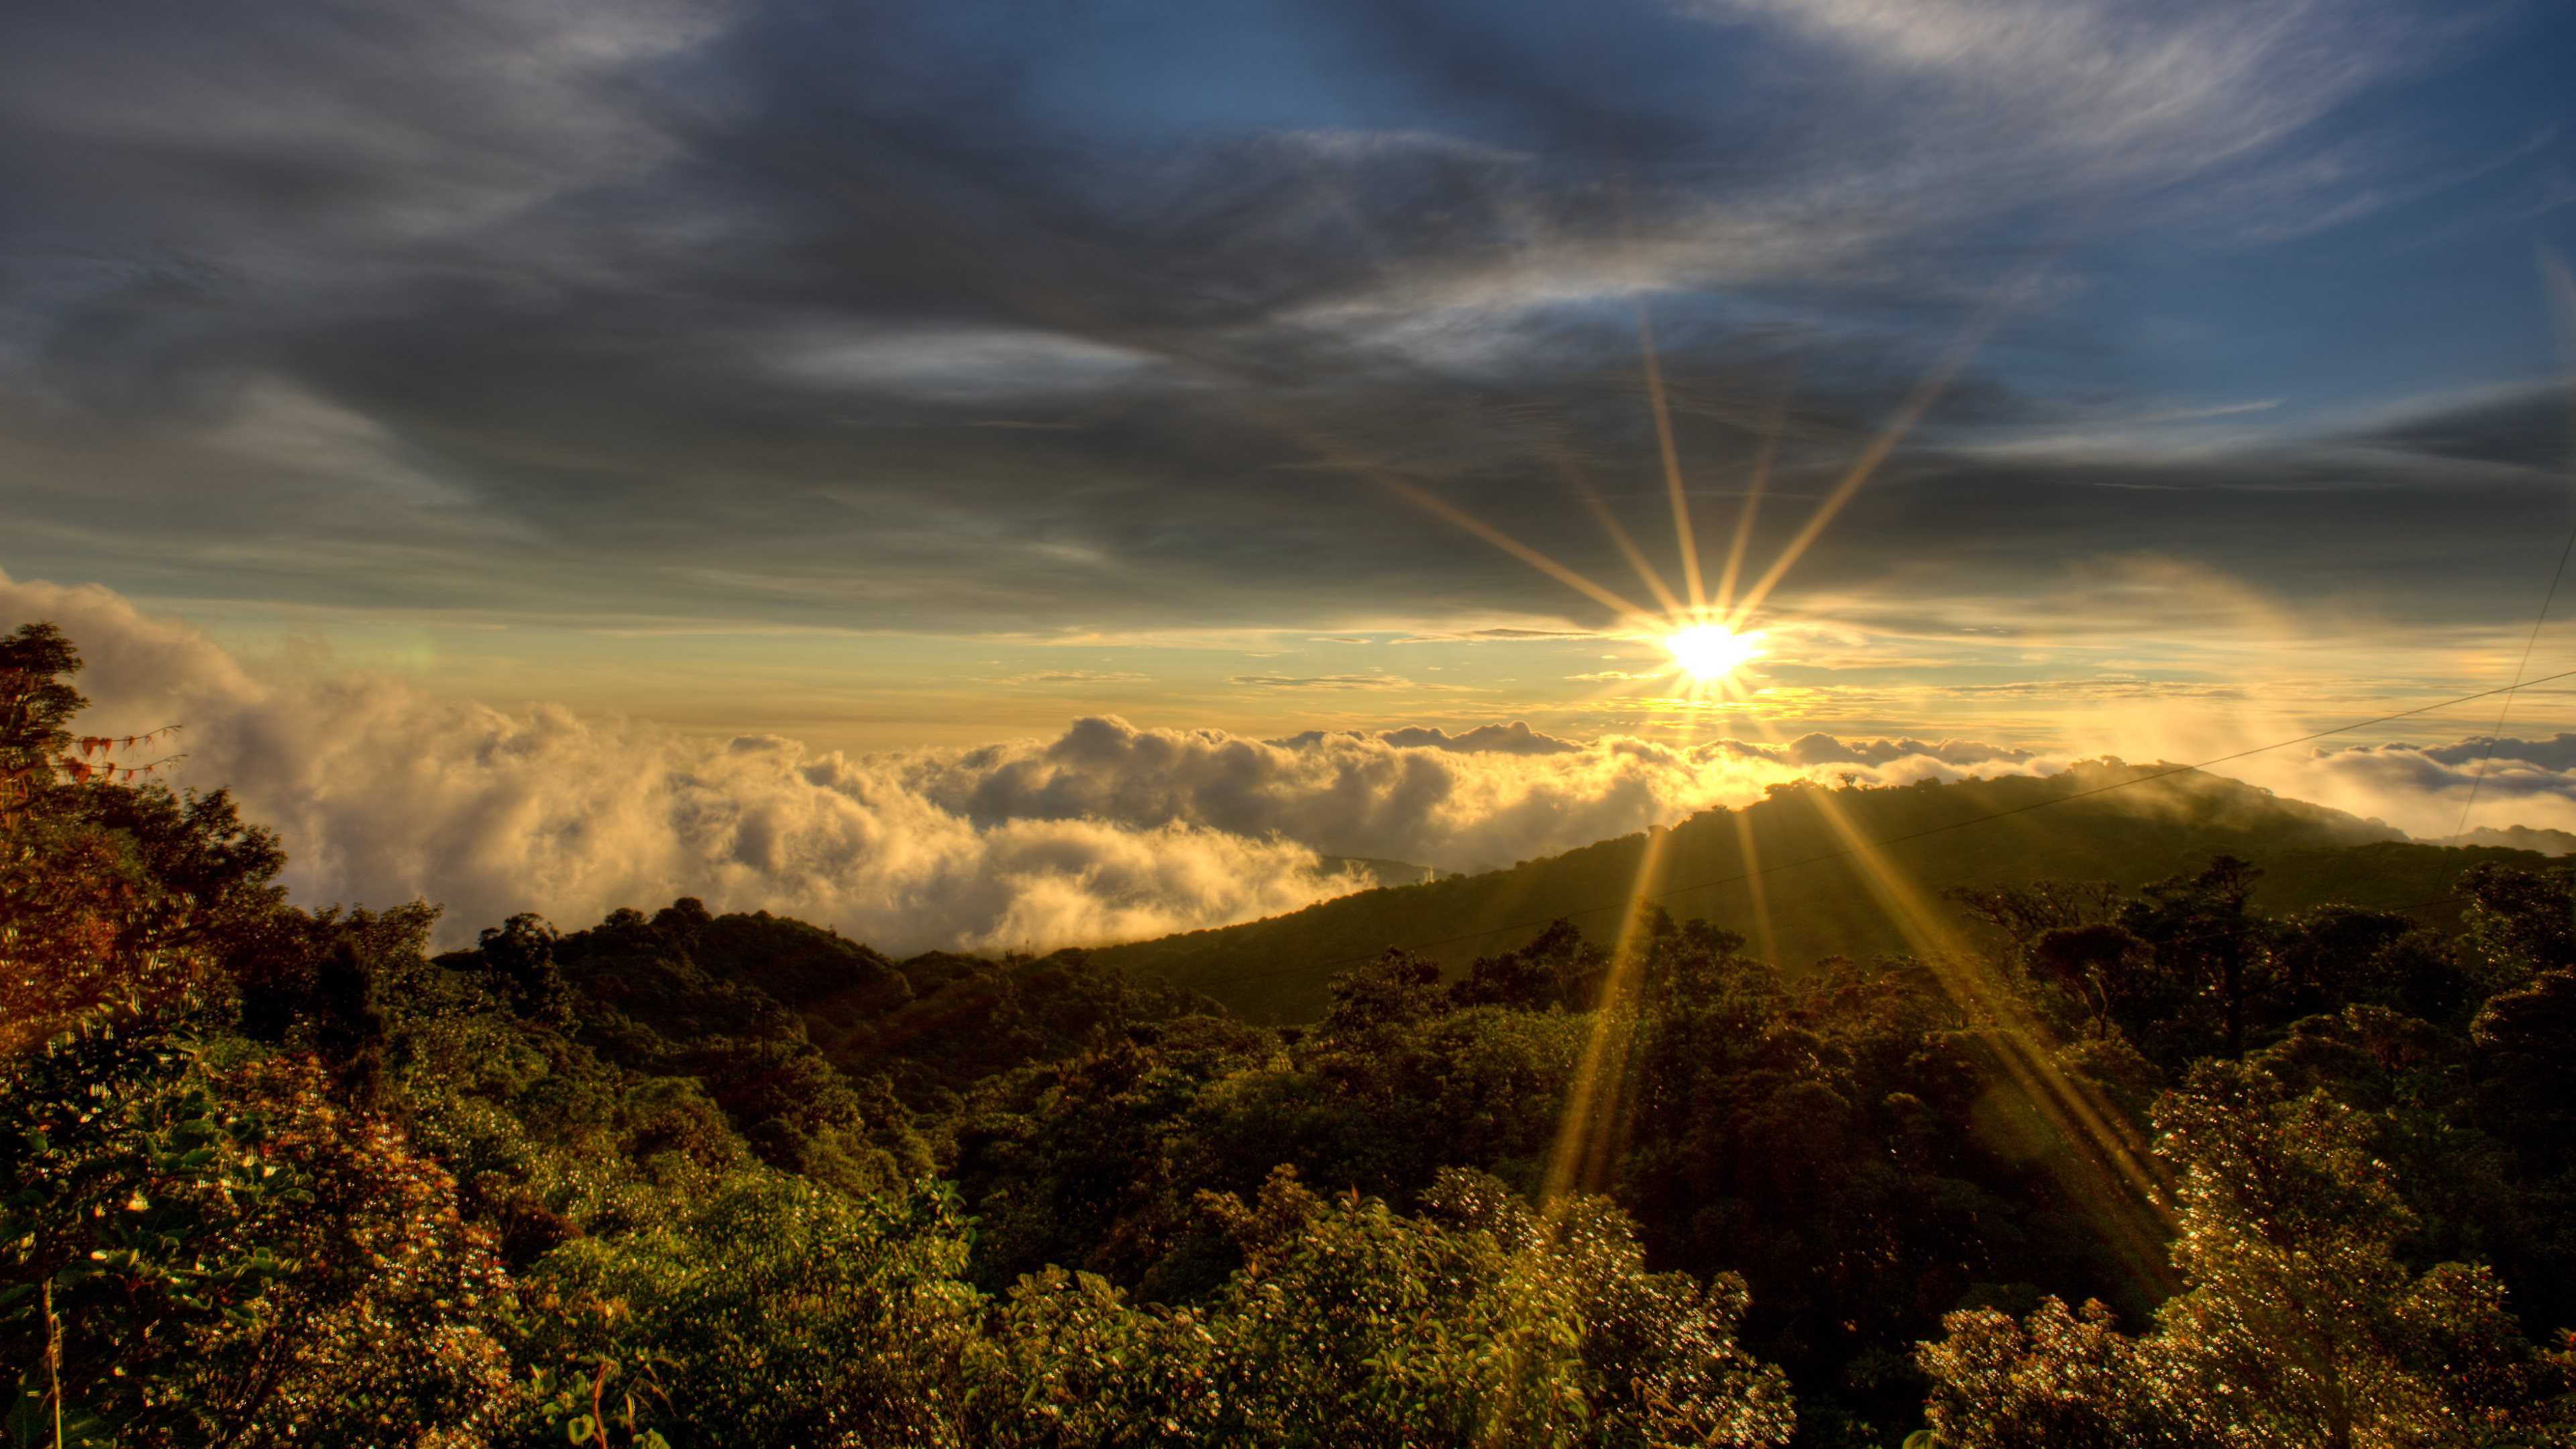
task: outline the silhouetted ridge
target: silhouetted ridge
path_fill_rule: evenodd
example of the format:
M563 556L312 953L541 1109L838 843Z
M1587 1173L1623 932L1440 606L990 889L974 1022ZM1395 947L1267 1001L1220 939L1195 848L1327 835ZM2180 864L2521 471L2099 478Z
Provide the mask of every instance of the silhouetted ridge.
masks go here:
M1744 810L1702 812L1667 831L1652 890L1675 915L1705 917L1742 933L1790 970L1833 955L1864 959L1911 949L1865 862L1850 855L1797 865L1865 842L1920 835L1872 853L1892 872L1935 900L1944 889L2043 878L2102 880L2129 887L2195 868L2217 853L2241 856L2266 868L2256 906L2281 913L2336 899L2394 909L2435 898L2461 863L2389 827L2210 774L2102 760L2047 777L2015 776L1877 789L1783 785ZM1283 917L1100 949L1098 960L1208 994L1257 1020L1302 1021L1321 1013L1330 976L1390 946L1417 946L1458 970L1473 958L1510 947L1552 918L1569 917L1596 943L1616 936L1623 900L1637 890L1649 835L1630 835L1502 870L1338 898ZM1762 942L1753 890L1766 892L1772 937ZM1746 882L1745 830L1764 874ZM2036 810L2026 806L2108 786L2109 791Z

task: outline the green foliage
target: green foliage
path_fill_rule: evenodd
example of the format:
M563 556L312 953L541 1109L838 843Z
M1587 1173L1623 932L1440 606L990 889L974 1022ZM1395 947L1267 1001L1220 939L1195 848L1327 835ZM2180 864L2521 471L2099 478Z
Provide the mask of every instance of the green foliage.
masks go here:
M387 1123L336 1109L314 1067L260 1059L223 1067L186 1039L99 1034L17 1060L0 1087L0 1162L9 1165L0 1224L0 1280L12 1286L0 1341L15 1364L45 1364L49 1339L58 1346L60 1401L129 1444L217 1444L245 1426L341 1442L382 1422L490 1423L505 1396L508 1364L489 1331L510 1290L479 1235L459 1221L451 1179L411 1152ZM51 1365L21 1371L19 1403L57 1392Z
M549 1255L529 1284L532 1305L517 1348L541 1375L540 1400L606 1372L620 1419L688 1446L955 1442L963 1358L975 1335L980 1296L957 1279L965 1255L964 1225L949 1194L928 1189L900 1199L855 1200L799 1181L755 1173L735 1178L698 1209L662 1227L569 1243Z
M2576 913L2570 913L2569 879L2564 871L2535 872L2487 862L2463 872L2456 889L2470 900L2461 935L2461 948L2491 985L2503 985L2535 972L2576 968Z
M2151 1449L2195 1443L2188 1429L2187 1411L2157 1356L2116 1329L2113 1312L2096 1300L2071 1313L2060 1299L2048 1297L2022 1321L1992 1308L1957 1311L1945 1319L1946 1337L1921 1346L1917 1358L1932 1387L1926 1412L1934 1427L1908 1437L1905 1449Z
M499 980L513 1009L521 1016L560 1026L570 1024L571 1012L555 957L558 935L549 923L533 913L520 913L497 928L485 928L480 934L477 948L485 968Z
M1307 984L1310 1024L1264 1027L1085 955L890 958L825 928L683 900L565 932L523 913L433 960L431 908L296 910L275 885L284 855L226 799L93 781L34 790L0 848L0 1439L95 1444L1104 1445L1754 1444L1921 1445L2537 1445L2575 1434L2576 1150L2576 904L2567 875L2485 852L2457 930L2324 895L2318 881L2365 880L2385 905L2427 858L2332 817L2187 779L2134 814L2079 805L1939 865L1994 947L1988 960L1836 959L1785 971L1726 930L1648 910L1619 959L1565 921L1451 972L1402 950ZM1488 879L1373 893L1357 905L1378 940L1518 915L1559 886L1627 890L1636 860L1618 842ZM77 707L69 642L38 628L0 642L19 750L54 739ZM2060 781L1835 793L1889 830L2044 795ZM2177 1290L2141 1272L2165 1235L2116 1175L2069 1172L2103 1141L2153 1131ZM2062 866L2146 886L1991 881L1977 866L2068 841ZM1797 854L1821 802L1791 790L1754 813L1765 853ZM1858 880L1777 907L1787 940L1844 908ZM1228 936L1302 955L1317 916ZM1740 839L1722 821L1673 833L1679 857ZM1429 903L1417 930L1376 931L1404 902ZM2101 1229L2127 1212L2144 1226L2115 1254Z
M2160 1109L2164 1152L2179 1168L2180 1227L2173 1255L2190 1288L2159 1311L2159 1328L2201 1414L2214 1423L2291 1426L2331 1444L2402 1436L2470 1443L2512 1427L2513 1406L2528 1397L2528 1354L2491 1272L2455 1263L2410 1272L2394 1250L2412 1224L2361 1114L2320 1092L2291 1097L2261 1071L2210 1063Z
M76 649L55 625L42 621L22 625L0 640L0 831L16 828L30 805L55 792L53 761L73 742L66 723L88 703L67 681L83 667Z
M1917 1358L1933 1386L1927 1410L1932 1443L1984 1449L2047 1445L2481 1445L2572 1427L2552 1403L2568 1388L2567 1362L2535 1353L2504 1306L2504 1288L2486 1267L2447 1262L2412 1271L2397 1252L2414 1222L2373 1148L2373 1122L2321 1090L2298 1094L2258 1067L2209 1062L2159 1108L2159 1152L2177 1169L2175 1260L2187 1287L2157 1310L2155 1332L2134 1341L2119 1334L2098 1302L2073 1315L2052 1298L2021 1323L1991 1311L1951 1314L1943 1341L1925 1345Z
M1410 1219L1353 1194L1327 1205L1282 1169L1250 1204L1227 1195L1207 1204L1241 1242L1247 1261L1203 1306L1140 1310L1100 1277L1049 1270L1018 1283L976 1368L999 1390L979 1393L971 1442L1001 1444L1534 1445L1781 1444L1794 1421L1784 1377L1741 1352L1732 1333L1745 1295L1734 1279L1706 1288L1679 1274L1649 1274L1625 1217L1599 1199L1575 1199L1542 1218L1489 1177L1445 1172Z

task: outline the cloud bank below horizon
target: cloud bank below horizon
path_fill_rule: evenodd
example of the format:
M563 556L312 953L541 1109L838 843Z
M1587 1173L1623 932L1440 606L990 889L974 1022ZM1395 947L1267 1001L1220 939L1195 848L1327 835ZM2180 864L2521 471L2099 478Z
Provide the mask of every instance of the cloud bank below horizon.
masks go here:
M697 895L719 910L767 909L827 923L884 948L1047 949L1214 927L1292 910L1372 883L1325 856L1376 857L1465 870L1504 865L1760 799L1768 787L1799 780L1870 785L2061 770L2075 757L1957 740L1801 738L1777 745L1722 739L1686 748L1615 735L1580 743L1509 725L1453 735L1418 727L1261 740L1217 730L1145 729L1108 715L1079 718L1054 738L854 756L763 734L713 741L654 724L537 705L515 712L445 700L390 674L244 661L189 625L147 614L114 592L0 577L0 622L54 619L85 653L89 728L120 731L184 719L189 754L179 784L231 788L248 818L278 829L291 856L287 881L299 903L439 901L450 940L523 909L581 925L613 908ZM2242 778L2436 839L2448 837L2488 746L2474 740L2429 748L2388 744L2248 762ZM2477 825L2576 829L2576 734L2497 742L2484 768Z

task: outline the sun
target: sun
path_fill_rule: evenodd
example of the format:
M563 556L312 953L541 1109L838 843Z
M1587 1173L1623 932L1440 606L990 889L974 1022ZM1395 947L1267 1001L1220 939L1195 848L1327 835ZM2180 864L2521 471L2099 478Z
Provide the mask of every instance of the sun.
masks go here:
M1740 634L1720 624L1701 624L1687 627L1665 636L1661 641L1681 671L1700 683L1720 679L1763 654L1759 634Z

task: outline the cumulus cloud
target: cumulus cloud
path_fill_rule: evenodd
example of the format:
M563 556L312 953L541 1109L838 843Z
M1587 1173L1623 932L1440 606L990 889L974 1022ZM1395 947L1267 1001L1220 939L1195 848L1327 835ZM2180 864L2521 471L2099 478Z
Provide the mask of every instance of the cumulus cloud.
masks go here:
M443 901L449 939L530 908L570 924L692 893L720 909L770 909L832 924L885 947L1043 948L1149 937L1288 911L1374 882L1325 867L1323 855L1402 860L1454 870L1506 865L1756 799L1792 780L1898 786L1924 779L2055 773L2068 756L1974 741L1808 736L1778 744L1722 739L1686 746L1615 736L1582 743L1510 723L1452 733L1424 726L1260 740L1221 730L1144 729L1110 715L1078 719L1054 738L854 756L767 735L708 740L652 724L539 705L517 713L443 699L384 674L244 660L184 623L147 614L108 589L13 581L0 573L0 621L52 618L71 634L91 664L79 682L94 701L83 727L117 733L185 722L183 785L232 788L249 817L279 829L293 858L288 881L301 903ZM2576 737L2498 741L2478 778L2487 743L2388 745L2247 761L2230 771L2292 796L2383 819L2422 838L2448 838L2477 778L2476 828L2576 829Z
M1532 731L1525 722L1515 721L1508 724L1480 726L1452 736L1435 727L1411 727L1381 731L1377 737L1398 747L1428 747L1457 752L1497 752L1534 755L1571 753L1584 748L1579 744Z
M1111 716L1080 719L1054 739L854 757L767 735L707 741L656 725L541 706L515 712L439 699L396 677L244 661L184 623L151 615L104 589L0 580L0 619L52 618L84 649L90 728L113 732L185 721L184 785L233 788L248 815L282 832L297 900L384 903L420 896L446 903L451 938L528 908L571 922L692 893L723 909L768 908L830 923L886 946L1043 947L1138 938L1276 914L1370 883L1326 869L1317 852L1468 869L1551 853L1758 797L1772 783L1851 772L1888 784L1976 768L2051 769L2018 753L1881 741L1763 746L1727 740L1687 749L1617 737L1579 744L1509 723L1452 734L1427 727L1261 741L1216 730L1143 730Z
M2039 758L2033 752L1970 741L1948 740L1933 742L1910 738L1843 739L1813 732L1778 748L1778 757L1799 765L1850 764L1889 766L1917 758L1955 766L2004 764L2020 766Z
M1113 821L1138 829L1196 826L1239 837L1292 839L1329 854L1399 859L1449 869L1479 869L1561 851L1679 819L1700 810L1757 801L1772 784L1852 777L1875 785L1978 773L2047 773L2066 761L1957 742L1806 739L1777 747L1728 739L1684 747L1613 735L1587 744L1550 738L1517 725L1483 727L1457 735L1417 727L1372 733L1317 731L1269 742L1213 730L1142 729L1111 716L1079 720L1055 740L1010 742L967 751L923 751L907 757L906 781L946 808L983 825L1036 819Z
M2544 740L2535 740L2493 737L2474 737L2450 745L2425 748L2423 752L2427 757L2447 765L2473 764L2482 758L2532 765L2550 771L2576 770L2576 733L2559 732Z
M972 822L912 786L906 762L856 760L767 736L708 742L656 726L539 707L517 713L443 701L385 675L252 667L184 624L148 616L108 590L12 582L0 574L0 619L52 618L70 633L90 663L79 682L93 702L85 727L124 730L134 720L186 722L183 785L233 788L248 817L278 828L293 858L287 881L301 903L443 901L451 940L515 911L537 909L569 924L694 893L720 909L768 908L830 923L890 947L1039 948L1144 937L1274 914L1369 883L1324 870L1312 849L1287 840L1229 834L1179 819L1145 826L1078 817Z
M2497 739L2478 737L2430 747L2399 743L2329 750L2282 758L2259 757L2230 766L2230 772L2284 794L2383 819L2419 839L2444 842L2462 831L2576 831L2576 735L2559 734L2543 740ZM2480 838L2481 843L2504 844L2509 840Z

